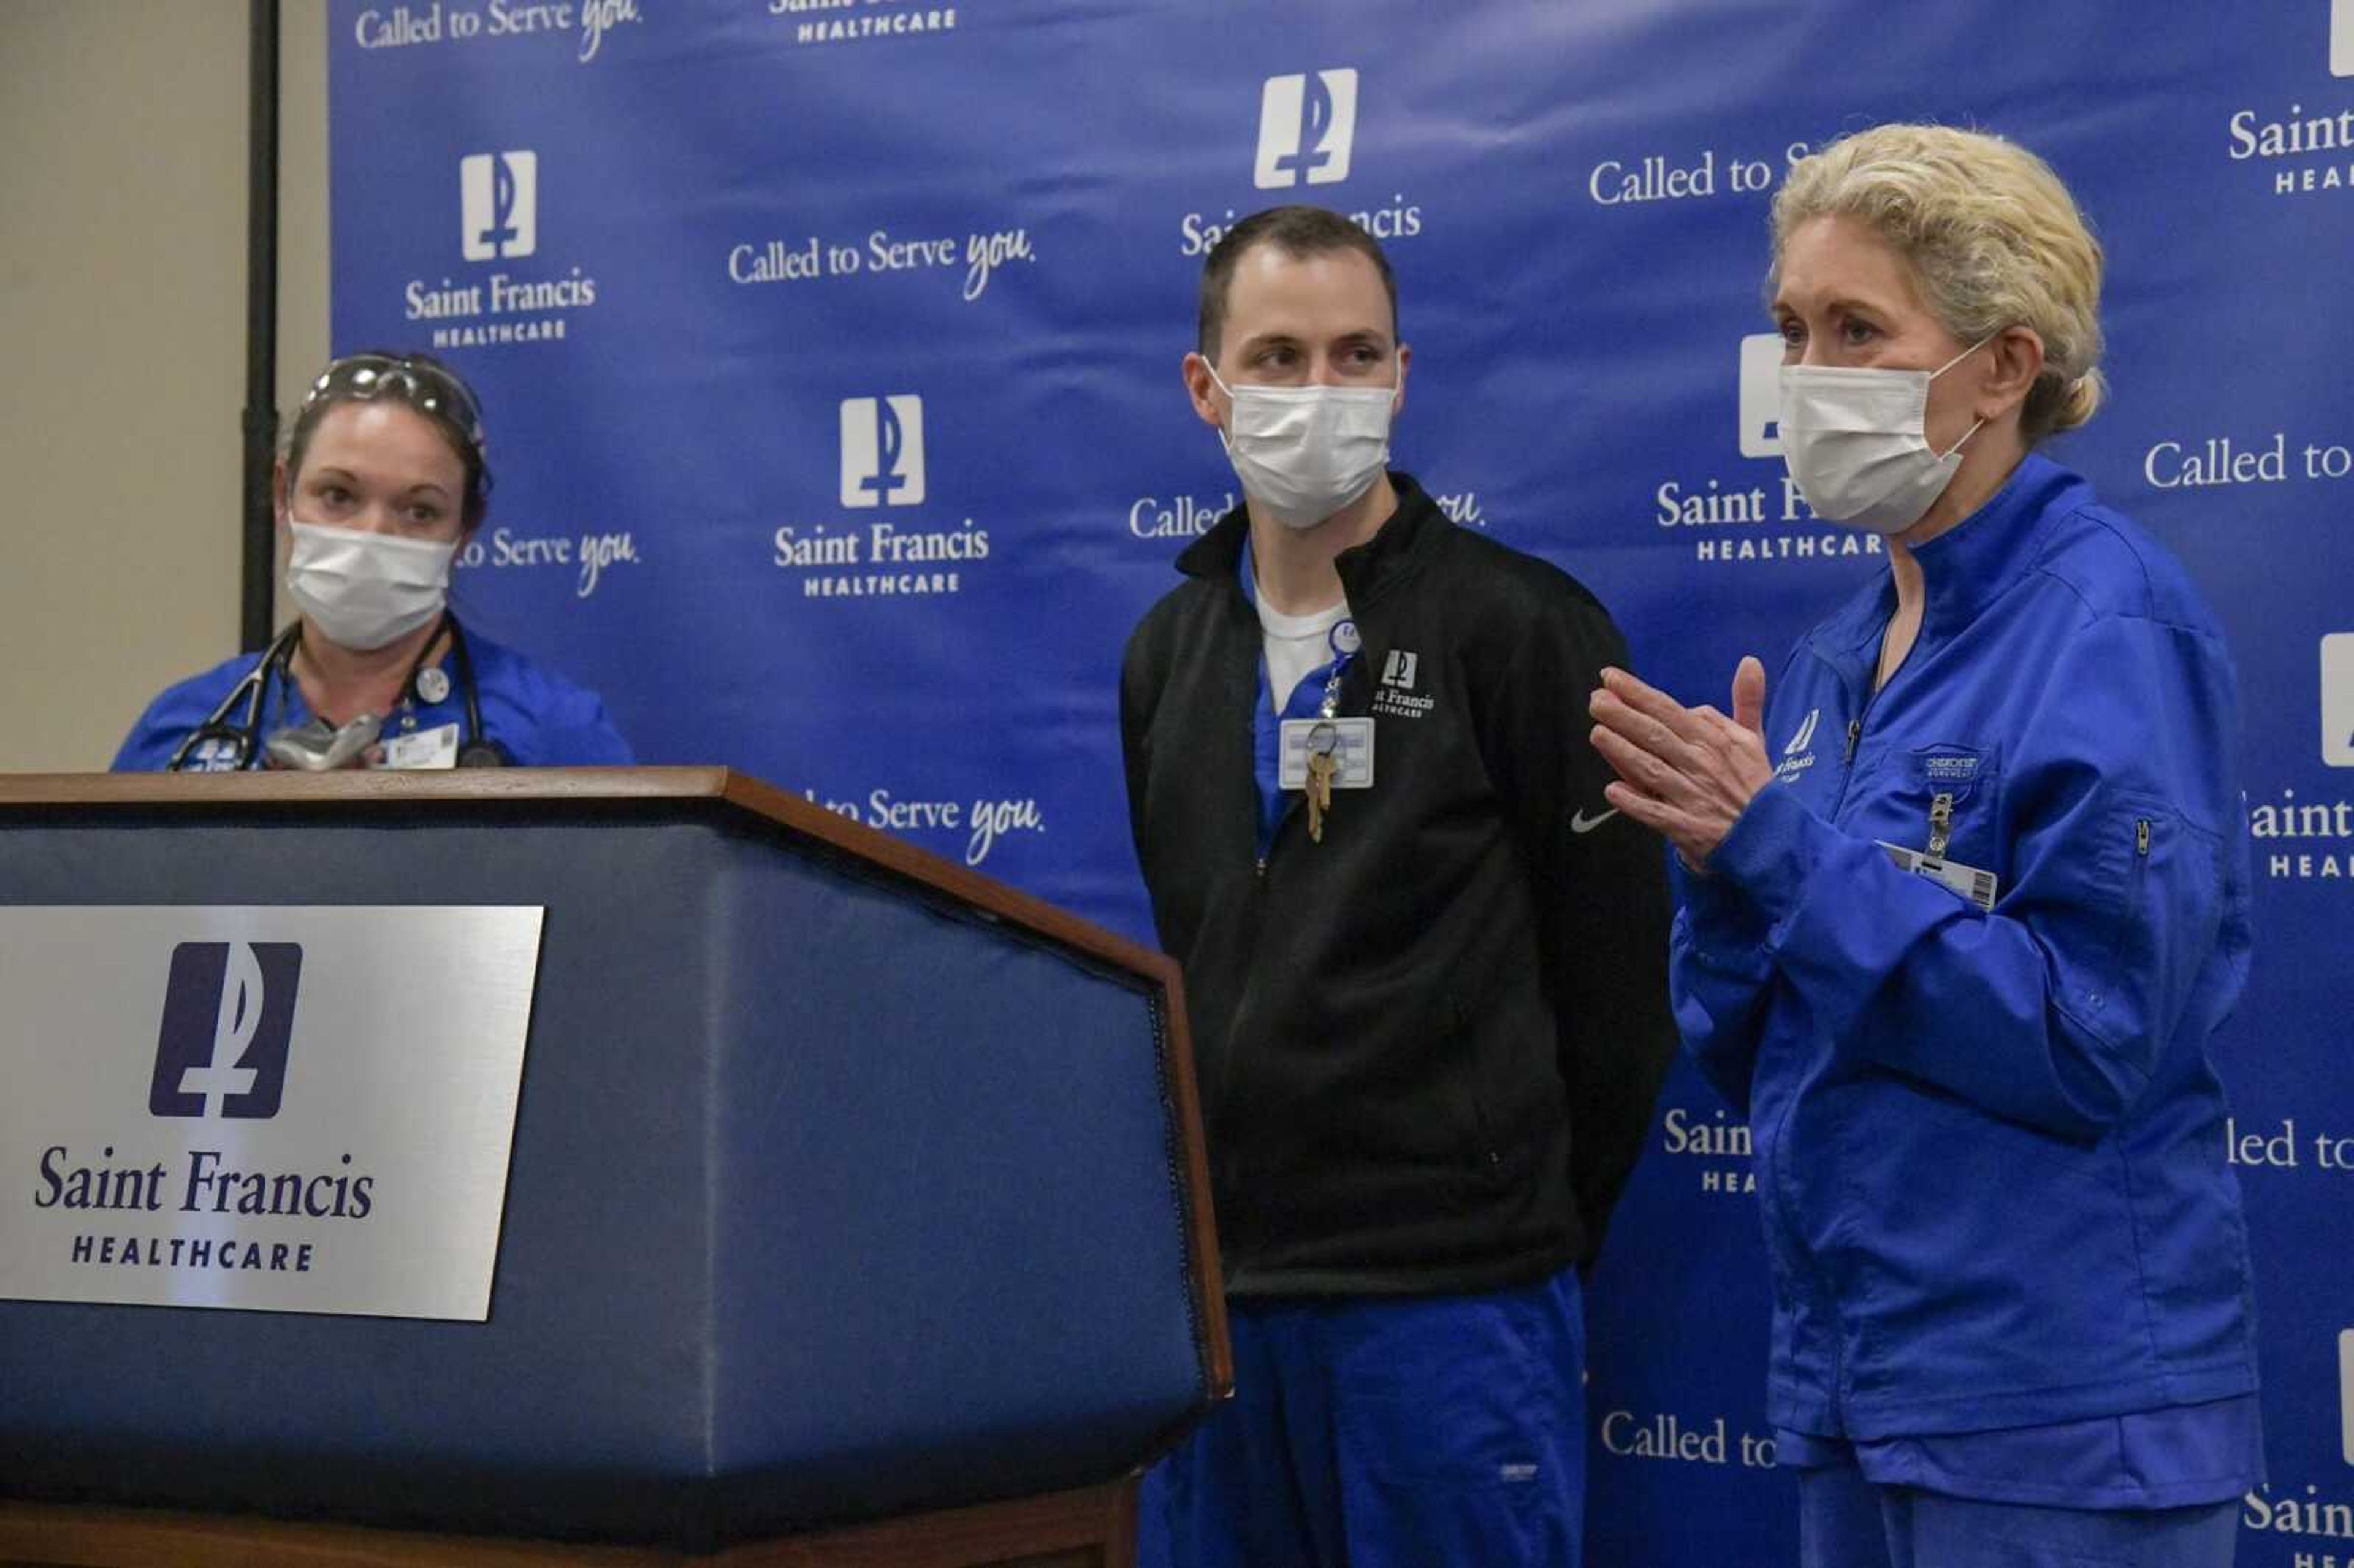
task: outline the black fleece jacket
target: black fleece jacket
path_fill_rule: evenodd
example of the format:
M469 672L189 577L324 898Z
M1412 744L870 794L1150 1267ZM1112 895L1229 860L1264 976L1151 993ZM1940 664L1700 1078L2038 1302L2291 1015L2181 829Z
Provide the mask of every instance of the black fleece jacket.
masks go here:
M1374 718L1373 786L1335 792L1322 842L1311 842L1298 796L1260 862L1253 742L1262 630L1237 581L1247 514L1235 508L1178 558L1188 579L1150 610L1130 639L1122 671L1121 725L1132 827L1161 943L1183 966L1228 1289L1237 1295L1372 1294L1493 1289L1590 1260L1637 1155L1676 1042L1664 977L1670 913L1662 842L1602 800L1610 770L1590 746L1586 703L1603 665L1628 661L1621 634L1595 598L1563 571L1450 523L1410 477L1393 473L1400 507L1374 537L1335 561L1363 645L1341 685L1339 713Z

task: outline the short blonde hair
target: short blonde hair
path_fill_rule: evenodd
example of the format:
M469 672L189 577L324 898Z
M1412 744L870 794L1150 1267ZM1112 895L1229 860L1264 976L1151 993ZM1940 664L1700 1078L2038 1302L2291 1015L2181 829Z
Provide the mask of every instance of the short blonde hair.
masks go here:
M1794 164L1773 202L1771 217L1775 275L1792 231L1810 218L1841 216L1858 219L1911 261L1930 308L1955 340L1973 344L2015 324L2033 329L2044 344L2045 366L2020 410L2022 433L2030 442L2086 423L2105 400L2099 301L2104 267L2103 249L2063 184L2042 158L1993 134L1926 124L1882 125L1840 139Z

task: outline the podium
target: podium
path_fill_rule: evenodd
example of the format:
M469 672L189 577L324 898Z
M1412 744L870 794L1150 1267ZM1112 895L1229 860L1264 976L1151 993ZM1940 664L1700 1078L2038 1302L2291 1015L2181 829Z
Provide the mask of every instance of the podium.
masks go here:
M24 932L48 919L171 926L182 911L384 912L432 924L449 908L541 912L486 1316L477 1320L60 1299L0 1299L0 1563L1066 1563L1128 1561L1137 1474L1231 1387L1199 1118L1174 965L1049 906L749 778L712 768L421 773L0 779L0 909ZM77 1140L39 1131L0 1145L0 1204L58 1198L48 1168L154 1128L143 1097ZM170 955L133 945L88 959L111 1005L152 1016ZM378 1022L436 993L432 972L371 976ZM71 1044L72 1061L111 1051L161 1058L155 1030ZM292 1023L297 1056L340 1021L316 1007ZM378 1109L398 1129L406 1091L396 1075ZM27 980L0 951L0 1007Z

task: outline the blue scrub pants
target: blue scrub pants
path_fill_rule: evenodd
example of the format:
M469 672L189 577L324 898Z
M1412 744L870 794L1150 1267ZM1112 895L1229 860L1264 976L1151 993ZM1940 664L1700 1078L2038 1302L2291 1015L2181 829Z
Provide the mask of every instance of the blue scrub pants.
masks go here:
M1530 1287L1472 1295L1230 1301L1236 1393L1145 1478L1140 1520L1139 1568L1426 1568L1440 1564L1578 1568L1585 1487L1584 1332L1581 1298L1574 1269Z
M1978 1501L1870 1482L1853 1465L1799 1470L1801 1568L2229 1568L2235 1557L2239 1506L2236 1499L2203 1506L2156 1510L2091 1510Z

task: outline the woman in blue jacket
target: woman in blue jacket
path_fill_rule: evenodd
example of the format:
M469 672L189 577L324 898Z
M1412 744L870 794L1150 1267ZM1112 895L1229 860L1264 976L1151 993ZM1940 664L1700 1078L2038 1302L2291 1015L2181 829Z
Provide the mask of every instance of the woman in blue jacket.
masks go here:
M243 654L167 689L141 715L114 760L115 770L228 771L260 767L395 767L627 764L631 756L595 695L511 651L464 631L447 606L450 567L483 518L490 482L478 402L457 375L429 356L362 353L334 361L311 385L291 429L273 484L288 559L286 588L301 614L259 659Z
M2100 249L2057 176L2035 155L1988 134L1896 124L1851 136L1795 164L1773 207L1772 311L1787 342L1779 430L1793 479L1819 517L1884 535L1892 570L1804 638L1766 698L1763 667L1744 659L1727 714L1684 706L1618 671L1592 699L1596 741L1621 774L1611 801L1676 843L1687 894L1672 938L1672 997L1685 1041L1713 1085L1751 1119L1775 1300L1769 1406L1780 1462L1799 1470L1803 1559L1809 1565L2229 1564L2239 1499L2263 1474L2249 1260L2209 1040L2240 996L2249 951L2247 847L2235 779L2235 679L2214 620L2170 555L2035 447L2098 407Z

